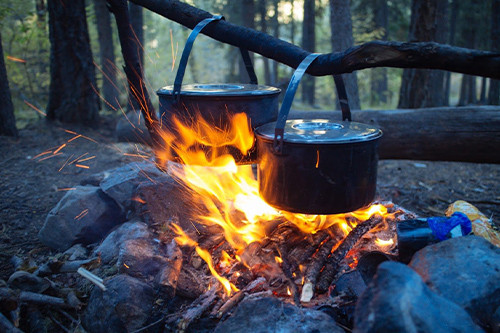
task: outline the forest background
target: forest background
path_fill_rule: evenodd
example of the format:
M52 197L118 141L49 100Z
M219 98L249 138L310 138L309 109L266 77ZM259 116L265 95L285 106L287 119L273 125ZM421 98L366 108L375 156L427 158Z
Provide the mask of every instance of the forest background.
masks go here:
M300 46L309 51L325 53L344 50L351 46L374 40L403 41L415 41L415 28L419 23L411 20L425 20L427 15L432 15L434 29L428 39L442 43L482 50L498 50L499 0L442 0L438 1L406 0L395 1L385 0L236 0L192 0L185 2L215 14L223 14L227 21L259 30ZM0 6L1 32L5 63L18 128L22 128L31 121L42 117L49 100L50 74L50 47L47 3L43 0L24 1L2 0ZM490 84L494 80L453 73L436 71L439 83L437 90L434 86L427 101L412 101L410 90L419 88L409 86L408 70L393 68L377 68L357 71L353 79L347 77L350 102L354 109L383 109L480 104L498 104L498 84ZM101 113L119 114L118 108L127 109L127 89L116 26L106 7L105 0L85 1L85 11L98 90L108 103L100 103ZM163 86L173 83L179 59L190 30L141 7L131 5L131 17L137 36L143 46L142 53L145 76L151 94ZM205 37L198 37L189 61L184 83L242 82L246 81L239 63L239 53L237 49ZM330 76L311 78L294 100L295 109L335 109L335 88ZM254 54L254 63L260 83L285 88L294 69ZM103 29L110 29L111 40L102 40ZM421 12L427 5L435 9L435 13ZM102 57L105 49L113 55L112 59Z

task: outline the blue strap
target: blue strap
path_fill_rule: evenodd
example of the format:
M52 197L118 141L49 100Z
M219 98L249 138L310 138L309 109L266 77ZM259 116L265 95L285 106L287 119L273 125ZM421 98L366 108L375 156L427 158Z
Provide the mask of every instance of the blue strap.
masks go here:
M456 212L449 217L432 217L427 219L429 227L432 231L436 238L440 240L444 240L448 238L448 235L452 229L459 225L460 225L462 235L464 236L469 234L472 230L471 222L467 216L463 213L459 212Z

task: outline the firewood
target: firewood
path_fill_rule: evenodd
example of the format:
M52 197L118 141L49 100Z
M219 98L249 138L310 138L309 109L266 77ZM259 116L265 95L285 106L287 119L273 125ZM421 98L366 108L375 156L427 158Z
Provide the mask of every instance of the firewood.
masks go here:
M192 302L188 309L183 313L181 318L177 325L178 332L185 332L188 328L191 323L199 318L203 313L207 311L217 298L217 287L213 286L213 287Z
M24 331L22 331L16 327L0 312L0 331L4 332L13 333L21 333Z
M68 304L64 299L47 295L39 294L31 292L23 291L19 294L19 302L25 302L34 304L47 305L64 308L74 308L74 305Z
M312 298L314 294L314 291L318 276L333 248L340 240L340 234L332 234L328 239L319 249L310 265L308 266L306 271L304 284L302 289L300 301L305 302L309 302Z
M66 261L54 260L47 263L41 266L35 273L36 276L43 277L63 273L72 273L76 272L81 267L88 268L93 267L100 264L100 259L99 257L82 260Z
M263 277L259 277L251 282L246 286L242 289L233 295L227 302L223 304L217 312L216 318L220 318L230 311L245 297L247 293L255 289L266 282L266 279Z
M295 284L292 272L292 268L289 262L288 257L288 252L285 247L283 243L279 243L277 247L282 261L281 266L283 273L287 280L294 303L298 306L300 306L300 300L297 285Z
M323 293L327 291L339 271L341 261L354 246L362 237L367 232L375 227L383 221L383 217L377 214L375 214L364 222L357 225L346 237L328 259L324 269L321 273L318 283L316 287L319 293Z
M77 273L88 280L93 283L101 289L101 290L106 291L107 289L103 283L103 280L94 274L87 270L82 267L80 267L79 269L78 267Z

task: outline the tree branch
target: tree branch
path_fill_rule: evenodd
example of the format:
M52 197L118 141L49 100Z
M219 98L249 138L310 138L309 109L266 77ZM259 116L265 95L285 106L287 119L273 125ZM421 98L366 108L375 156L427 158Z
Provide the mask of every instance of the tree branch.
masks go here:
M439 69L468 74L500 79L500 53L496 53L462 48L430 42L409 43L395 42L373 41L346 50L342 52L323 54L308 68L307 73L316 76L347 73L357 70L376 67L417 68ZM220 21L216 24L209 25L203 30L204 34L224 43L243 48L279 62L295 69L309 53L299 47L261 32L224 21ZM201 20L213 16L210 13L176 0L130 0L130 1L191 29Z

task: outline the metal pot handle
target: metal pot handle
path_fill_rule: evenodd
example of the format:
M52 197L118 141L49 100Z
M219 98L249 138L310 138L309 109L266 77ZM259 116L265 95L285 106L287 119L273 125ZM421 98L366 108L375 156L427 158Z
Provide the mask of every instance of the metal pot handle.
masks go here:
M283 102L281 106L275 128L275 133L273 143L273 149L275 153L279 154L282 152L284 136L284 129L295 94L302 77L308 68L320 54L318 53L312 53L305 57L294 72L287 88ZM344 83L341 75L333 75L342 112L342 120L347 120L351 121L351 115Z
M183 51L174 83L173 94L174 98L179 98L183 79L187 65L188 60L194 41L201 30L211 22L216 21L224 20L224 17L221 15L217 15L205 19L199 22L192 31L189 36L187 40ZM258 84L257 78L247 49L239 48L247 71L250 78L250 84Z

